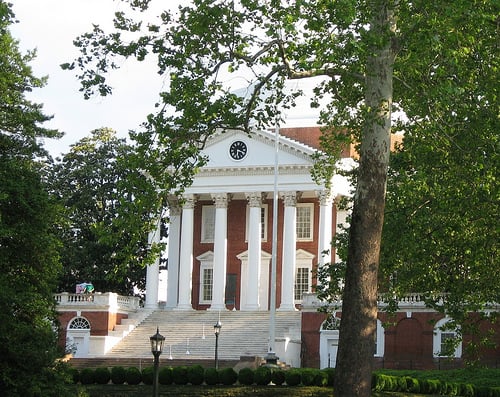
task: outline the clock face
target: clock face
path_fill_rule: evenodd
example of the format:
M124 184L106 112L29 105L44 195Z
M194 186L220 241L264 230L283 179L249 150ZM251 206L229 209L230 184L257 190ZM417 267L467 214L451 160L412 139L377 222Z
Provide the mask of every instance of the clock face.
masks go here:
M241 141L235 141L230 145L229 152L229 153L232 159L237 160L242 160L247 154L247 146L245 142Z

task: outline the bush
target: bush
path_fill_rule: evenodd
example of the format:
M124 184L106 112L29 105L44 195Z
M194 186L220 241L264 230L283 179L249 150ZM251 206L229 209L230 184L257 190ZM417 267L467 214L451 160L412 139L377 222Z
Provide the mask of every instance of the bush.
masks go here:
M69 376L70 374L73 383L76 384L80 381L80 373L78 369L76 368L70 367L68 371L69 371Z
M238 375L233 368L225 368L220 371L219 372L219 381L223 384L229 386L235 384L238 379Z
M314 385L317 386L322 387L326 387L328 384L328 374L324 371L316 369L315 372L314 381Z
M299 370L297 369L291 369L285 372L285 380L287 385L290 386L296 386L300 384L301 380L301 375Z
M204 368L200 365L194 365L190 367L188 367L188 381L193 385L201 385L204 381Z
M219 382L219 375L218 371L214 368L207 368L205 371L204 375L205 383L210 386L217 385Z
M252 385L254 382L254 372L255 371L250 368L241 368L238 374L238 382L243 385Z
M285 373L283 370L279 369L276 369L272 371L271 376L271 381L276 385L282 385L285 381Z
M173 382L173 371L172 367L161 367L159 371L159 383L162 385L171 385Z
M473 385L469 384L460 384L460 391L459 395L465 397L474 397L474 389Z
M254 373L254 382L258 385L268 385L271 381L272 376L271 375L271 371L269 367L261 366L256 369Z
M381 391L385 390L385 383L386 375L378 373L373 373L372 376L372 382L371 386L373 391Z
M141 378L143 383L147 385L152 385L154 380L154 367L149 366L142 369Z
M310 368L305 368L301 370L301 381L302 385L307 386L313 386L315 378L316 372L314 369Z
M130 385L136 385L140 384L142 379L142 375L139 369L135 367L128 367L126 371L126 382Z
M94 375L95 371L93 369L89 368L85 368L81 370L80 375L80 381L83 385L87 385L95 383L95 380Z
M110 380L110 372L108 368L106 367L100 367L95 369L94 374L94 379L95 383L100 384L108 384Z
M327 377L327 386L331 387L334 386L334 382L335 368L326 368L321 370L325 373L326 373Z
M177 367L173 367L172 377L173 381L176 385L186 385L188 382L188 370L186 366L175 366Z
M111 375L111 382L114 384L120 385L125 383L126 379L126 371L124 367L120 366L115 366L117 367L112 367L110 377Z

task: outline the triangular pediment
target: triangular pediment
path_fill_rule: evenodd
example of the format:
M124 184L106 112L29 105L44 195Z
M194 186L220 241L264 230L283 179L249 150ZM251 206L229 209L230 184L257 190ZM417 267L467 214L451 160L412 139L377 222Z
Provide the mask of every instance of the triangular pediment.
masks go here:
M274 166L275 160L275 146L276 136L274 132L264 131L258 131L248 134L241 131L229 131L218 133L211 137L207 142L202 152L208 159L208 163L203 169L238 168L253 168L257 167L262 168ZM295 166L311 166L313 163L311 156L315 151L313 148L283 136L279 136L278 140L279 144L278 161L280 167ZM238 141L243 143L247 149L245 156L241 159L235 159L231 157L230 148L233 143Z

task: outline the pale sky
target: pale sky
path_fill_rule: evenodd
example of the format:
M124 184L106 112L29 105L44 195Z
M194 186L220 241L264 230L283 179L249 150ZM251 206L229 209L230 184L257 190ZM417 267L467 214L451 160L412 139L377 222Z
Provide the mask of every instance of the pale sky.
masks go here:
M11 0L14 12L20 23L11 25L12 35L20 41L20 48L24 52L28 49L37 49L37 57L31 64L35 75L39 77L48 75L49 79L46 86L28 96L32 101L44 104L44 113L55 117L46 126L65 132L65 136L59 140L47 140L44 145L54 157L69 151L69 145L90 134L92 130L102 127L109 127L117 131L119 136L126 137L129 129L137 129L149 113L153 112L158 92L162 89L163 82L156 72L153 63L140 63L133 61L127 61L121 70L112 74L113 96L97 97L84 101L77 79L72 71L63 71L58 65L73 60L78 54L78 49L71 43L79 34L91 31L93 22L103 27L111 27L114 12L124 5L116 0ZM165 4L173 7L180 0L168 0Z
M149 113L154 112L154 105L165 82L156 72L154 59L140 63L133 60L127 60L119 71L113 71L109 79L114 89L111 96L94 98L84 100L74 71L65 71L60 68L60 64L73 61L79 54L78 49L71 42L79 35L92 30L92 24L98 24L106 31L111 30L114 13L120 9L129 10L128 5L119 0L11 0L18 24L11 25L11 31L14 37L20 41L20 47L23 52L29 49L37 49L37 57L31 64L35 75L39 77L48 75L49 79L47 85L28 96L34 102L43 104L45 114L55 116L46 126L65 132L65 136L58 140L46 140L45 146L54 157L70 151L68 146L89 135L92 130L103 127L113 128L120 137L127 137L129 130L138 129ZM285 117L292 126L315 126L319 110L310 110L308 98L312 95L312 86L317 82L317 78L306 81L295 80L290 82L290 87L299 86L310 94L298 101L298 107ZM189 0L157 0L152 2L153 12L149 14L153 19L167 6L171 9L177 9L178 4L188 4ZM235 88L246 84L247 80L233 76L229 84Z

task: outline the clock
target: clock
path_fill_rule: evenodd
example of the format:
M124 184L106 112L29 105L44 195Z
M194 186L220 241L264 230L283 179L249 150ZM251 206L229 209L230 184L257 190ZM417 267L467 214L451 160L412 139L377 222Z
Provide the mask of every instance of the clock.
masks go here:
M241 160L247 155L247 151L248 151L246 143L242 141L238 140L232 143L229 148L229 153L232 159L237 160L237 161Z

